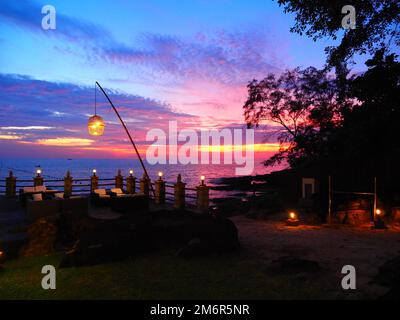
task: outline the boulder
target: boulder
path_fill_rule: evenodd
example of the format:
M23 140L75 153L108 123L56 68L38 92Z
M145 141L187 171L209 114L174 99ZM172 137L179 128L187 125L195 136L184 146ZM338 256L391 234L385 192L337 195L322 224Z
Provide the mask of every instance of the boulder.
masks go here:
M27 232L28 238L28 243L22 248L21 252L21 256L26 257L45 255L52 254L55 250L55 245L57 237L57 232L58 232L56 219L55 221L53 217L44 217L37 220L31 225L29 227Z
M72 249L65 254L60 264L60 268L76 266L84 266L117 261L121 260L133 255L154 249L154 244L151 229L146 225L133 225L124 220L110 221L96 221L93 219L92 223L87 225L81 232L79 239L75 244Z
M239 248L238 233L237 228L231 220L225 218L185 211L171 211L163 210L146 215L139 219L133 219L128 215L118 220L104 221L92 219L80 232L79 239L71 250L67 252L61 262L60 267L83 266L120 260L140 253L150 251L158 247L167 246L182 247L177 256L186 257L191 257L208 254L229 252Z
M393 207L392 210L392 219L395 224L400 224L400 207Z
M369 211L367 210L362 210L358 209L360 210L348 210L346 213L346 218L345 222L350 225L355 226L366 224L371 222L371 216Z
M232 251L239 247L238 232L236 227L232 221L224 217L201 214L186 211L174 212L166 212L157 212L153 217L153 222L154 232L157 242L163 245L167 244L174 245L187 246L192 239L200 239L201 246L205 252L214 253L220 253Z
M23 247L28 243L28 237L26 233L9 233L2 236L2 240L0 243L0 250L1 252L2 250L4 255L7 260L18 258L20 256L20 252Z
M188 258L210 254L219 254L231 252L239 248L240 247L237 228L231 220L224 218L216 218L211 220L211 224L196 234L200 237L191 239L184 247L179 250L178 255L180 257Z
M191 258L193 257L205 255L207 253L205 249L205 247L199 238L194 238L188 242L188 244L180 249L177 254L178 257L187 258Z

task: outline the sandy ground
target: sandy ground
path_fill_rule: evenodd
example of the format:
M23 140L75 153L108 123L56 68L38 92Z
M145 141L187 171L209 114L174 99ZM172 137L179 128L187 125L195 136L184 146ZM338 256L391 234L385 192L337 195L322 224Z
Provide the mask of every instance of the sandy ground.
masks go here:
M387 230L371 230L369 226L358 227L334 226L309 226L301 225L297 227L287 227L282 219L274 221L253 220L240 215L231 218L239 229L239 237L243 248L252 258L264 260L268 263L282 256L289 256L316 261L325 270L324 275L326 281L330 284L328 290L336 290L341 294L345 293L341 288L341 280L344 275L340 273L344 265L352 265L356 268L357 282L357 288L356 293L352 293L355 298L367 297L374 298L386 293L388 289L371 282L372 278L378 273L379 266L400 254L400 228L392 227Z

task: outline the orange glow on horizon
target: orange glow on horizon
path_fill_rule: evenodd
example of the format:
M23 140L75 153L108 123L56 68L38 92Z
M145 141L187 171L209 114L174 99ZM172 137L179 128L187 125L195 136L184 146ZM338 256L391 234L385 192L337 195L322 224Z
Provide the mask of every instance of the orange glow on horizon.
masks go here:
M76 138L68 138L58 137L56 138L42 139L36 140L35 144L47 146L63 146L72 147L87 146L92 145L95 141L90 139Z
M0 140L18 140L23 138L22 136L10 135L0 135Z

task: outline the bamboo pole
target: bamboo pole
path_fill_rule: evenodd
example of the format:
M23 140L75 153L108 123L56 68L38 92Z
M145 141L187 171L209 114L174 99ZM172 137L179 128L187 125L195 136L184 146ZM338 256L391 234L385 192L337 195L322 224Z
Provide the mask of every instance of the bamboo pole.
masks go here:
M375 222L376 218L377 202L377 180L375 176L374 179L374 206L373 210L374 210L373 215L373 219Z
M149 180L150 181L150 178L142 160L137 148L125 124L117 110L108 96L104 90L98 82L96 80L96 83L99 87L103 93L106 97L116 114L122 125L125 130L126 134L127 134L134 149L138 157L142 167L146 176ZM150 183L150 187L154 197L155 197L155 192L153 187L151 183Z
M328 176L328 223L331 224L332 222L332 208L331 210L332 202L332 198L331 181L331 176Z

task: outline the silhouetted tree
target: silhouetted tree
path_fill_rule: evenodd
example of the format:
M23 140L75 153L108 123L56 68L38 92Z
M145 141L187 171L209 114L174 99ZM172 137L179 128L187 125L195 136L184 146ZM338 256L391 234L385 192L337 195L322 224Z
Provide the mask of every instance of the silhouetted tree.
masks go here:
M339 37L341 37L340 43L335 47L327 47L328 59L328 63L334 66L336 65L335 61L346 61L357 53L362 54L369 53L373 56L377 51L383 48L389 49L391 44L399 46L400 42L400 28L397 27L400 23L400 2L396 0L339 0L335 1L327 0L277 0L278 3L284 7L284 11L288 13L295 13L295 24L290 30L301 35L304 33L315 41L325 37L329 37L335 40ZM355 29L343 30L341 23L344 16L341 10L346 5L353 5L356 11L356 25Z
M383 49L389 54L392 48L400 45L400 2L397 0L337 0L333 1L329 0L277 0L279 5L283 6L286 13L295 13L295 24L290 30L301 35L305 34L310 37L315 41L327 37L335 40L340 38L340 43L336 46L330 46L325 49L327 56L327 68L335 67L340 94L345 96L346 86L346 77L349 71L348 67L348 63L355 54L363 54L368 53L372 56L379 50ZM356 24L355 29L343 30L341 23L343 18L342 9L346 5L353 5L356 11Z
M385 55L383 50L378 50L373 57L366 62L368 70L363 74L349 80L349 87L348 98L356 100L358 104L352 108L346 111L343 115L344 120L340 129L337 134L337 141L333 141L336 145L336 149L339 154L346 154L350 157L367 159L393 157L400 154L400 142L398 129L400 121L400 64L396 59L396 54Z
M281 125L282 129L277 138L280 143L280 151L264 163L271 166L286 159L292 167L312 158L318 158L326 152L325 145L333 131L342 122L341 107L337 98L337 90L335 81L327 76L326 72L310 67L303 70L298 68L284 72L278 77L270 73L266 78L260 81L254 80L248 84L248 97L243 107L245 119L248 126L257 126L262 123L271 122Z

